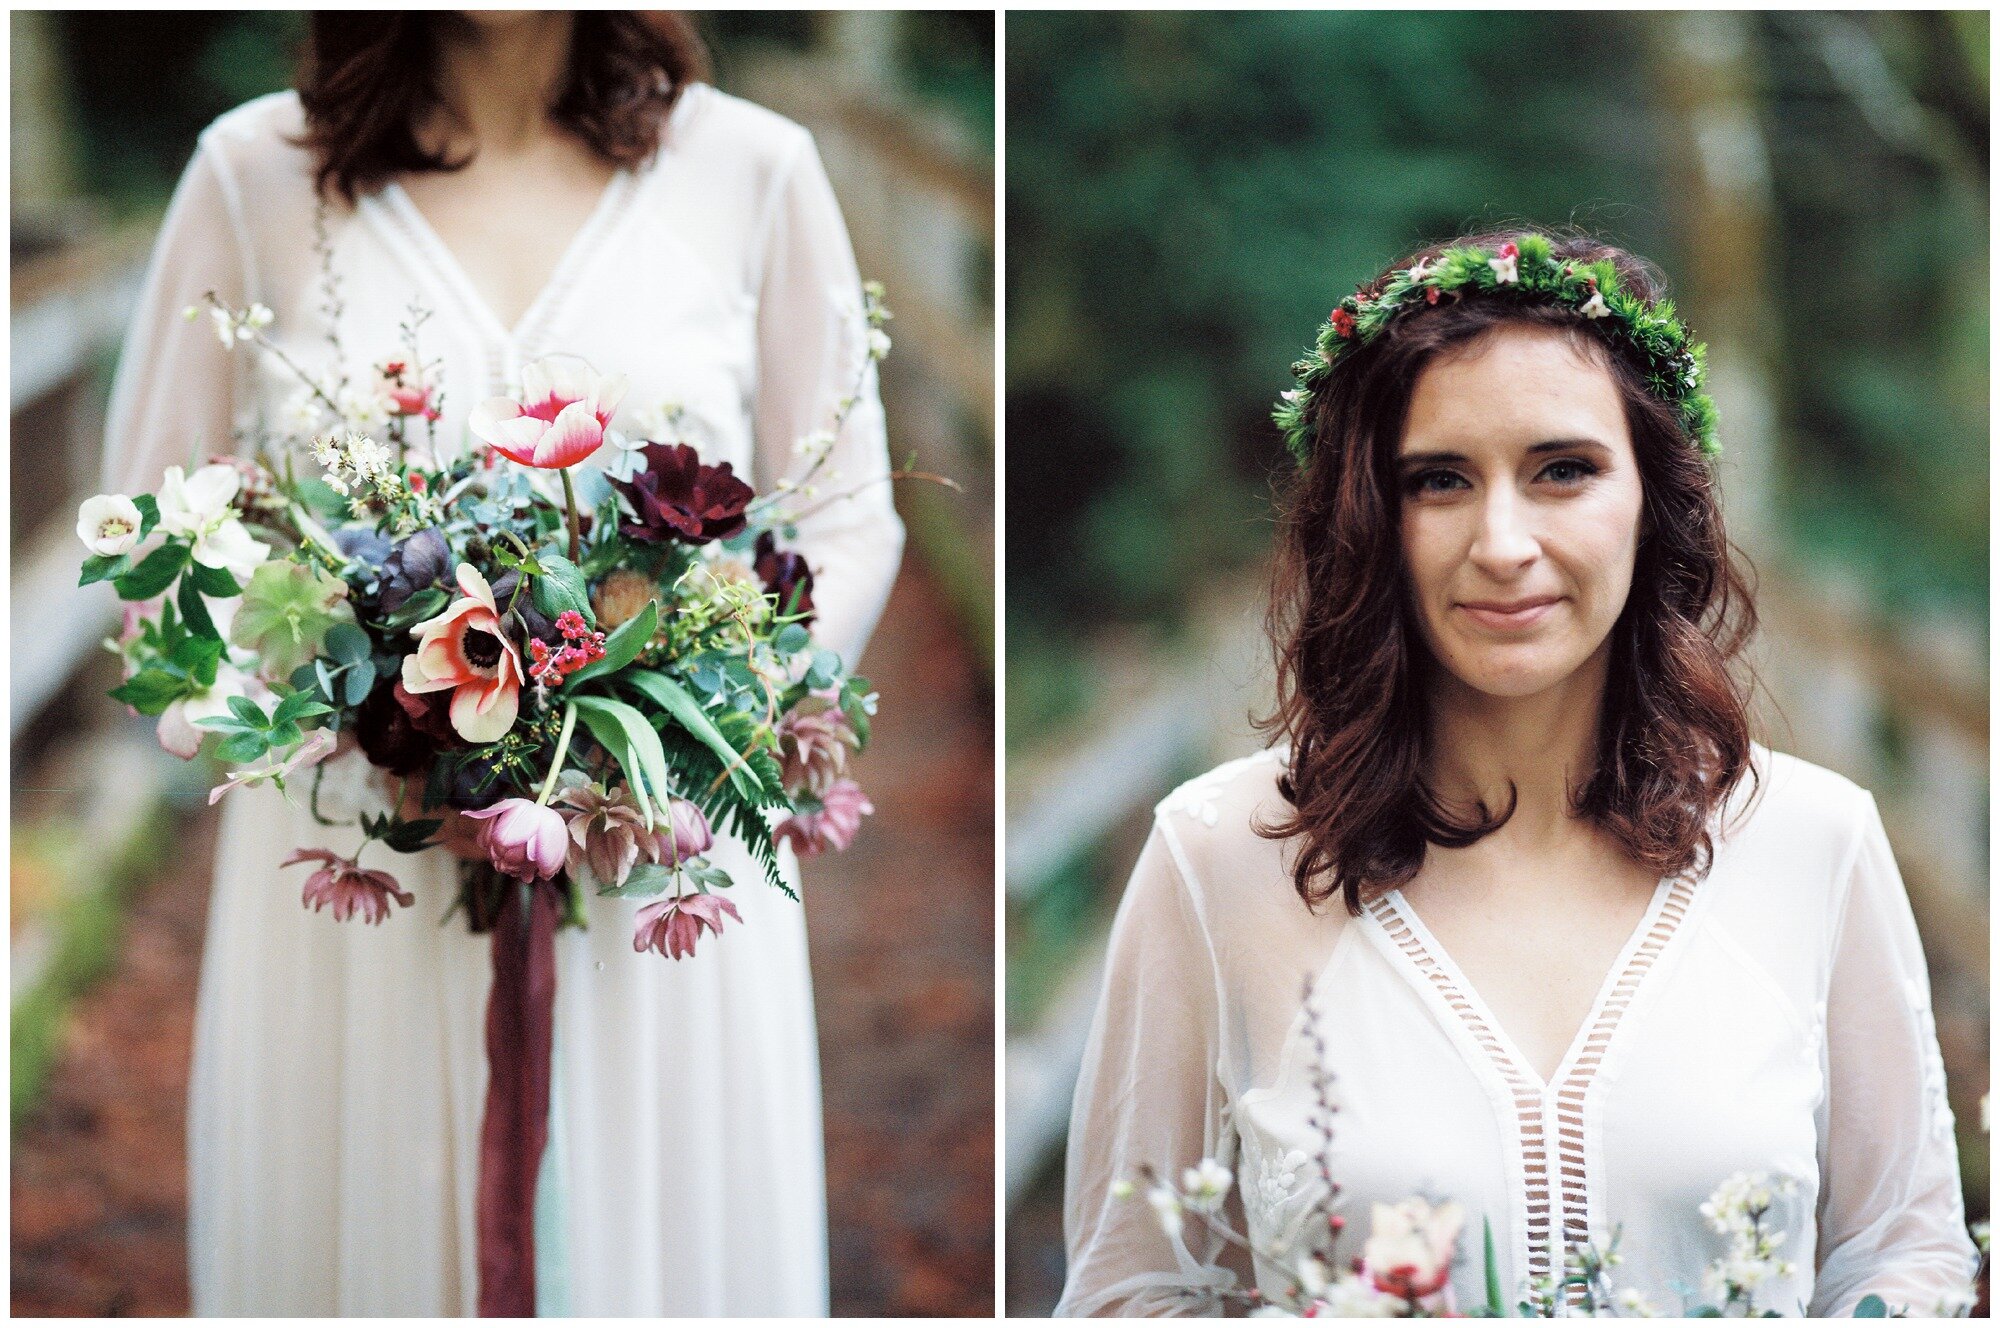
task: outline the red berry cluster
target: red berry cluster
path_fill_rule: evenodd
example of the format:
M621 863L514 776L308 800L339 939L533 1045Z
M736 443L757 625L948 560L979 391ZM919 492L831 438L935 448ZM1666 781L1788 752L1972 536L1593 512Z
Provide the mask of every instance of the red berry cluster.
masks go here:
M540 685L551 687L560 685L568 675L603 657L605 652L606 633L591 630L577 611L569 610L558 616L555 624L567 643L553 651L540 639L530 639L529 646L534 662L529 669L530 677Z

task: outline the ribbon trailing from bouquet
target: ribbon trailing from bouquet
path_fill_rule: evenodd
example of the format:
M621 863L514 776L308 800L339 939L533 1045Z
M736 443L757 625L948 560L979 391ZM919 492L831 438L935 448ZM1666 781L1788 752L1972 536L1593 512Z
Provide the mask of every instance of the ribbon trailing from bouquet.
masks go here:
M488 1082L481 1136L477 1206L478 1312L481 1317L533 1317L536 1312L535 1204L539 1171L548 1139L555 984L554 936L560 903L553 885L510 882L492 929L493 976L486 1021Z

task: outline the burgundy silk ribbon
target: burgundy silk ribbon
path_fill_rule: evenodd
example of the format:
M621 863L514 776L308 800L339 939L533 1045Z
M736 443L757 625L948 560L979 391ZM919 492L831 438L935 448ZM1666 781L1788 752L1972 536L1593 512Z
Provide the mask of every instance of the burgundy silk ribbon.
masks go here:
M493 927L493 976L486 1021L488 1080L482 1129L478 1185L478 1312L481 1317L532 1317L536 1312L534 1207L539 1170L548 1134L555 984L554 938L558 917L557 890L548 882L525 887L511 881Z

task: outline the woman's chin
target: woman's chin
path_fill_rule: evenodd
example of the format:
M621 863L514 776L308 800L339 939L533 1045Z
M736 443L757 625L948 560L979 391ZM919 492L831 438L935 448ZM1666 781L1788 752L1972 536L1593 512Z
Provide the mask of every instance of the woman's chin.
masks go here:
M1525 645L1515 647L1489 648L1467 654L1452 661L1450 670L1459 682L1474 693L1497 700L1520 700L1538 696L1559 686L1576 672L1577 662L1566 653L1560 654Z

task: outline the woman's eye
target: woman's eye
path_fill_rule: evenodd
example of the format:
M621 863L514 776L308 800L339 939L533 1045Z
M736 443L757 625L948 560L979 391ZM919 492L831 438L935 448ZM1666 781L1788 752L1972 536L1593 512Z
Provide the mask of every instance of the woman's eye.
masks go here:
M1554 461L1544 468L1540 477L1561 485L1571 485L1579 483L1597 473L1597 467L1578 459L1566 458Z
M1405 479L1405 490L1414 496L1444 493L1467 487L1465 480L1455 472L1443 469L1432 469L1413 473Z

